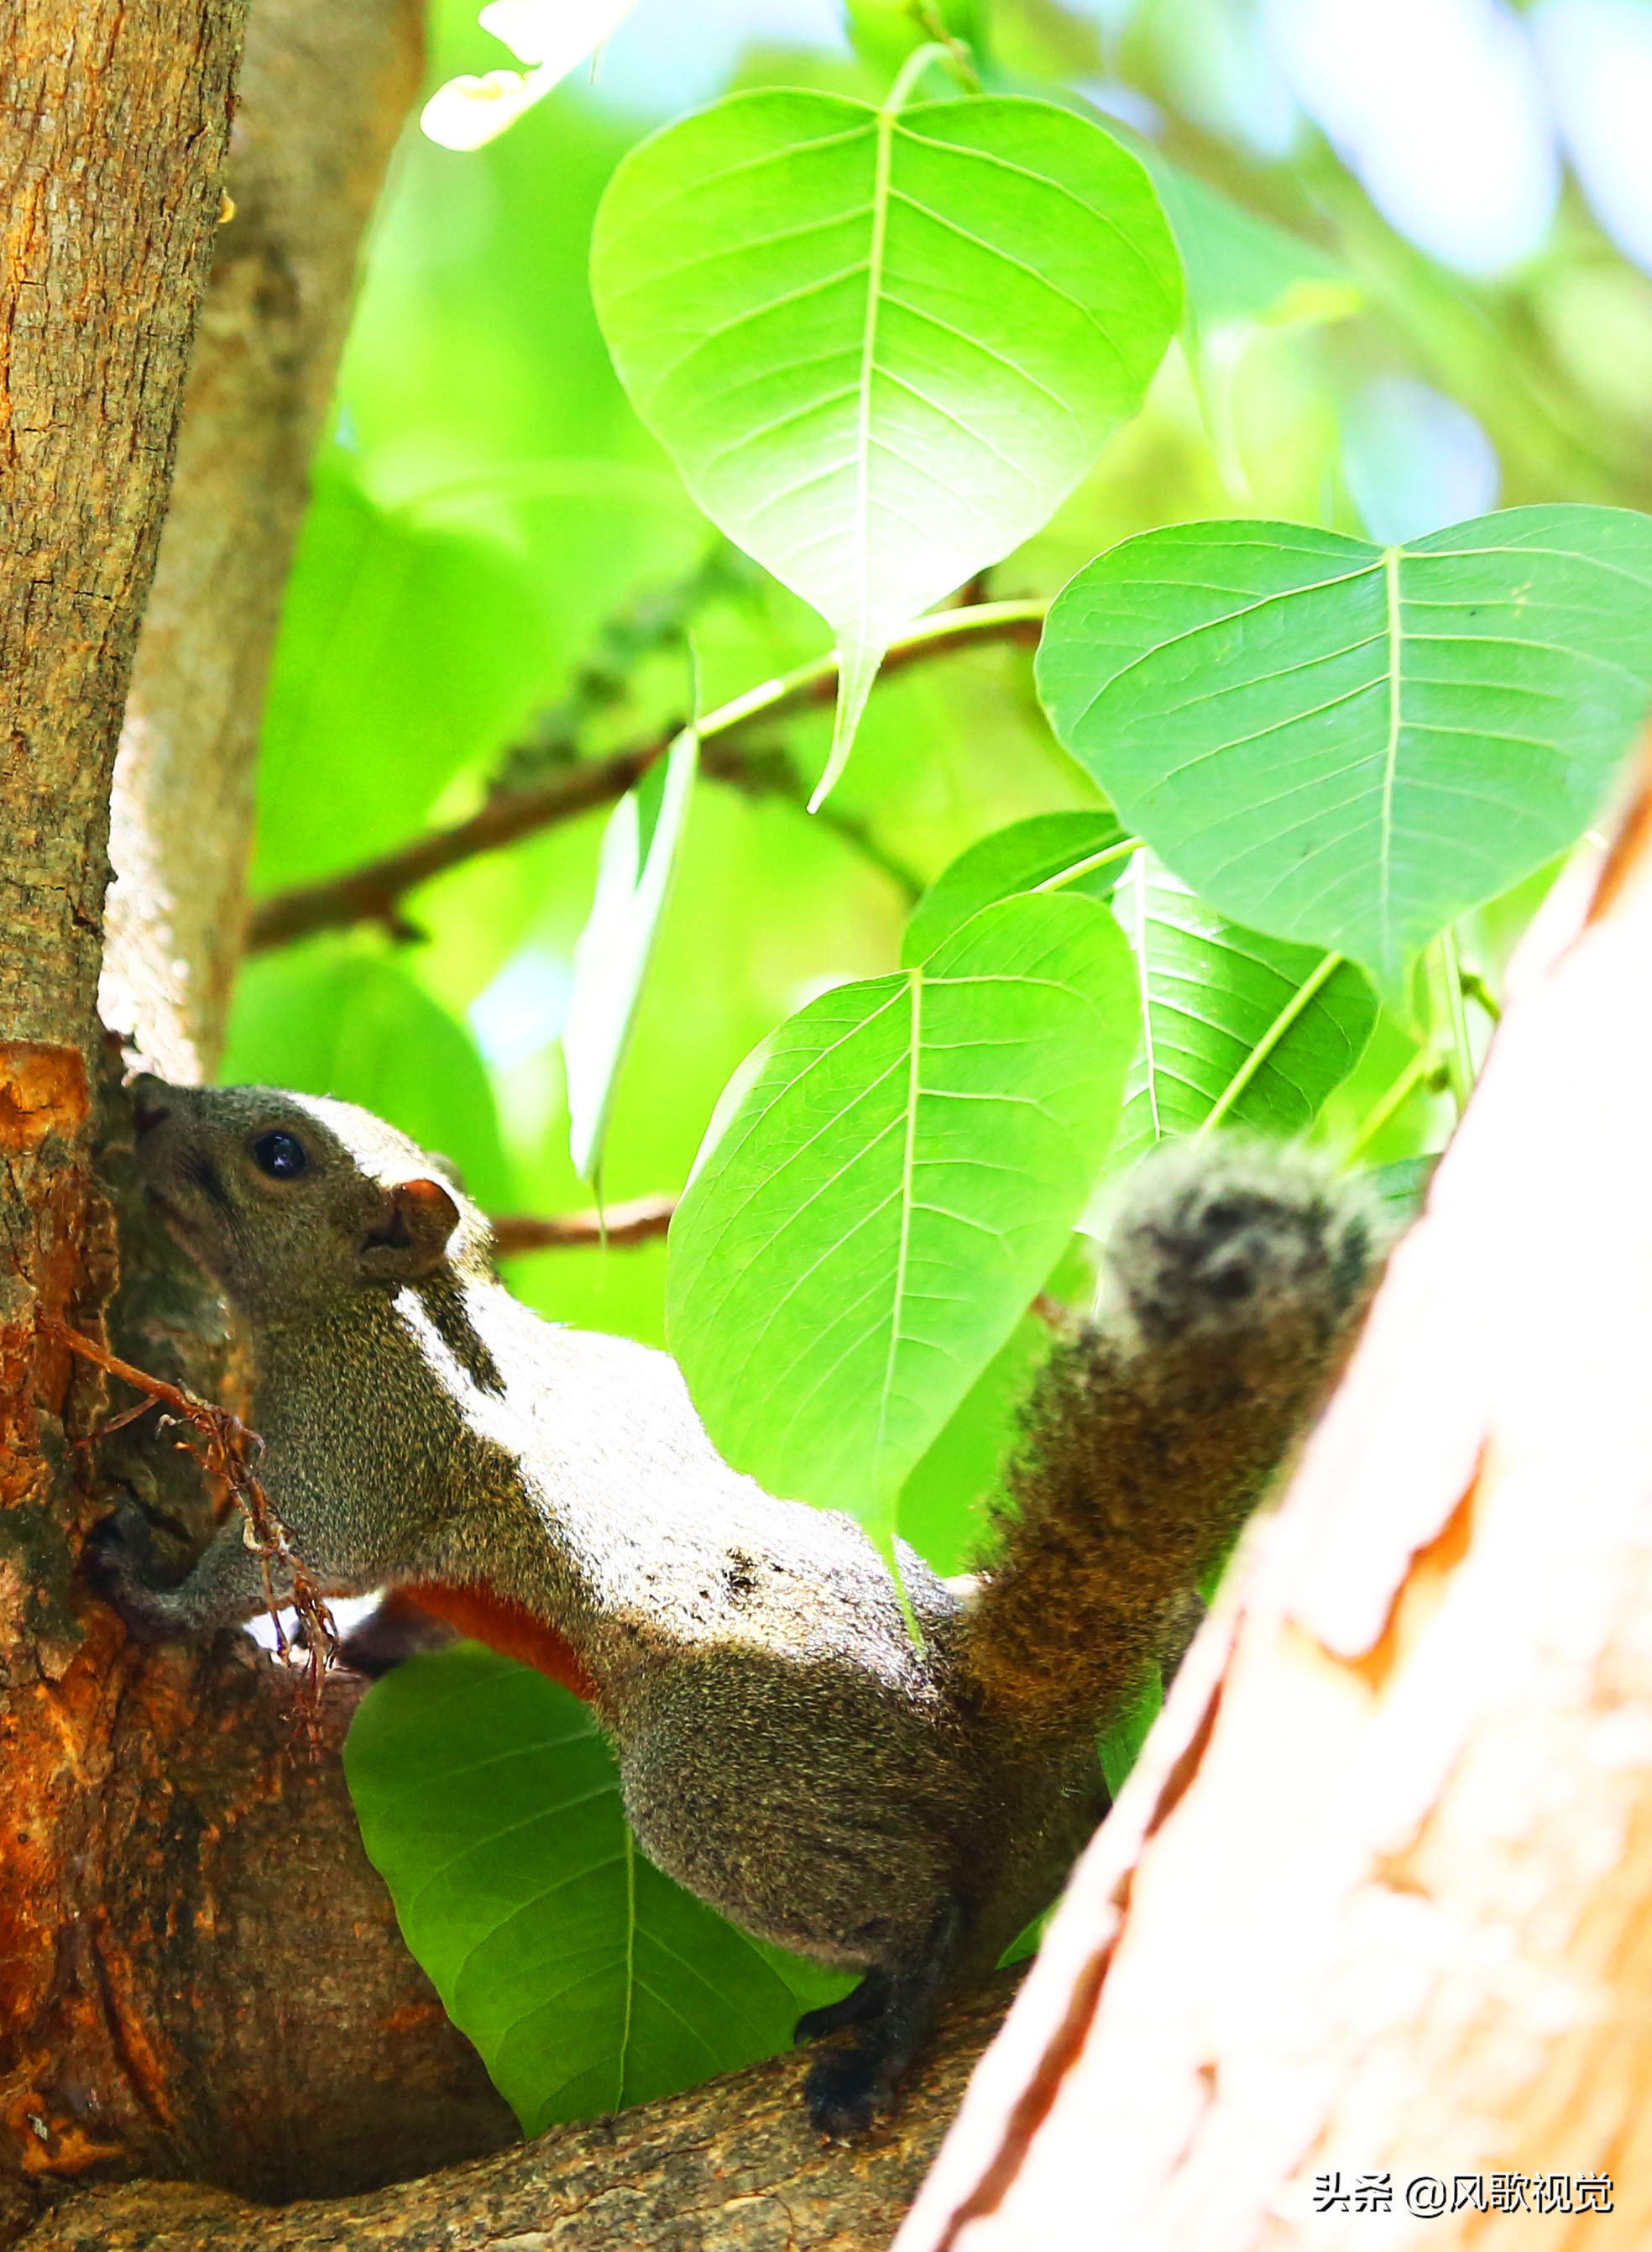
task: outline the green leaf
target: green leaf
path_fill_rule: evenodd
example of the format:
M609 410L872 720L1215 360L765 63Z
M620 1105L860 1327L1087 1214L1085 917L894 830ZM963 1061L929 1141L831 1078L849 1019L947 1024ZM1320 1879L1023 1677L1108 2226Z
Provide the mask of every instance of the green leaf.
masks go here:
M336 451L322 458L284 610L263 724L259 781L257 886L268 890L360 862L418 829L435 796L466 761L489 754L521 717L549 665L529 575L499 540L419 521L413 508L383 509L366 497Z
M1123 940L1107 910L1086 899L1057 894L1007 900L977 914L919 968L834 989L792 1017L755 1053L729 1090L673 1226L667 1330L705 1424L725 1457L775 1491L848 1510L886 1536L901 1484L1014 1326L1058 1258L1113 1137L1124 1065L1137 1034L1133 974Z
M1192 1133L1215 1114L1226 1124L1281 1137L1305 1130L1330 1092L1356 1066L1375 1021L1378 1000L1367 979L1352 963L1245 928L1218 914L1143 848L1121 873L1112 904L1137 956L1146 1022L1143 1039L1127 1075L1124 1109L1111 1162L1128 1164L1163 1137Z
M1201 331L1239 322L1271 325L1342 318L1357 309L1363 292L1350 271L1324 252L1238 205L1149 145L1141 151L1177 242L1185 268L1190 314Z
M1164 1701L1156 1667L1149 1669L1124 1707L1101 1733L1097 1749L1109 1794L1115 1798L1123 1787Z
M901 962L909 968L922 963L982 907L1015 894L1036 891L1059 877L1062 886L1092 897L1108 898L1129 853L1129 841L1115 817L1103 810L1035 815L990 833L964 851L945 869L913 909L902 942Z
M1100 810L1040 815L1015 823L982 839L947 868L913 912L903 946L904 961L920 962L983 905L1018 893L1061 888L1109 900L1136 956L1143 1015L1142 1039L1127 1074L1123 1111L1112 1162L1131 1162L1162 1137L1195 1131L1214 1111L1229 1123L1281 1136L1306 1129L1331 1090L1356 1065L1375 1018L1377 1002L1366 978L1353 964L1233 925L1204 904L1145 850L1133 845L1113 815Z
M1082 570L1053 605L1038 658L1039 687L1059 738L1093 773L1121 815L1177 872L1234 921L1349 956L1367 966L1385 995L1402 997L1415 956L1455 916L1506 888L1572 841L1596 813L1652 696L1652 519L1627 511L1556 505L1511 510L1392 549L1305 526L1251 522L1178 525L1128 540Z
M1421 1215L1430 1183L1438 1162L1437 1154L1396 1160L1366 1171L1358 1177L1396 1225L1407 1226Z
M1179 321L1182 277L1174 243L1142 165L1098 127L1069 111L1013 96L922 104L897 112L818 93L762 91L736 95L656 134L621 163L599 211L591 256L594 301L617 367L641 417L664 443L710 518L826 617L841 652L838 719L823 794L841 769L884 649L904 623L1039 528L1141 400Z
M572 1163L583 1179L594 1179L600 1170L609 1114L684 834L698 760L698 736L691 727L679 733L667 758L616 806L605 829L593 908L574 949L573 985L561 1038L566 1068Z
M788 2047L799 2004L793 1984L755 1945L653 1867L635 1847L624 1818L615 1765L586 1706L540 1675L472 1643L406 1662L373 1686L358 1710L345 1746L345 1769L368 1855L389 1885L404 1938L529 2134L670 2093ZM797 1965L804 1992L821 1974Z

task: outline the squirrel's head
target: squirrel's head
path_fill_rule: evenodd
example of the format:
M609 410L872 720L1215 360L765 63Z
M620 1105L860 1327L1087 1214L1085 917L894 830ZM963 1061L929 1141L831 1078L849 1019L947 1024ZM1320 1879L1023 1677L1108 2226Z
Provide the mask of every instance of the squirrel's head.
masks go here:
M453 1168L371 1114L346 1102L257 1087L181 1088L145 1074L132 1088L138 1166L146 1191L175 1232L239 1307L262 1314L315 1306L360 1289L419 1282L446 1270L462 1278L488 1273L488 1222L465 1196Z

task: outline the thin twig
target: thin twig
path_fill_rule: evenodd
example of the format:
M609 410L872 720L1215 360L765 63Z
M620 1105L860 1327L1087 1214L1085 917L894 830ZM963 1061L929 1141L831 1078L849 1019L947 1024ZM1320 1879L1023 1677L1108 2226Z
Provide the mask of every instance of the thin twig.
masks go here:
M1437 978L1440 1008L1447 1040L1445 1055L1451 1092L1459 1117L1466 1109L1475 1080L1475 1066L1467 1019L1458 948L1454 932L1449 926L1441 933L1433 953Z
M742 750L715 743L701 753L700 773L751 797L778 796L806 810L811 789L784 748ZM865 818L840 807L834 799L818 808L812 817L816 824L835 835L890 880L909 906L914 904L927 886L910 865L881 844Z
M1420 1047L1361 1123L1343 1156L1344 1164L1350 1166L1421 1087L1443 1084L1445 1066L1431 1046Z
M578 767L538 788L503 793L489 800L470 818L414 839L404 847L337 877L275 894L253 908L247 943L249 954L274 949L320 931L369 921L398 923L397 935L407 933L395 912L403 895L441 872L592 810L614 803L632 789L667 746L670 738L663 734L643 747L632 747Z
M322 931L377 920L406 935L399 904L408 892L445 871L622 797L668 749L677 730L669 730L637 745L575 767L538 787L496 793L467 820L430 833L364 866L323 881L276 894L253 909L247 951L264 951ZM836 657L827 657L768 681L705 716L699 727L705 769L724 780L734 779L728 755L736 740L774 720L833 700L838 678ZM1046 604L1032 600L989 603L938 613L926 618L891 646L881 670L885 676L949 650L993 643L1037 643ZM837 813L833 826L864 852L867 833L848 816ZM917 879L885 853L880 865L909 888Z
M304 1625L307 1646L305 1702L312 1716L319 1708L323 1677L338 1651L332 1619L318 1588L295 1553L286 1529L269 1500L254 1468L263 1450L263 1439L231 1411L203 1401L184 1388L144 1372L57 1319L46 1319L42 1327L76 1354L163 1406L201 1435L205 1446L198 1458L207 1476L221 1480L243 1513L245 1543L262 1562L268 1609L274 1624L277 1654L288 1659L291 1646L281 1626L270 1567L279 1562L292 1580L291 1606ZM106 1428L115 1428L133 1419L128 1410Z
M610 1248L631 1247L665 1235L678 1199L670 1195L644 1197L606 1207L545 1218L530 1215L506 1215L495 1218L491 1223L495 1252L503 1256L542 1249L605 1246Z

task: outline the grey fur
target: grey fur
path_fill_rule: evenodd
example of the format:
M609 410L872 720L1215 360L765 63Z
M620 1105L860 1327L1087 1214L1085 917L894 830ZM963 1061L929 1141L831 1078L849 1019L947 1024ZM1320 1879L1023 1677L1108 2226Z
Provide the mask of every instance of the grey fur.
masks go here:
M979 1656L981 1602L948 1588L908 1549L900 1562L923 1642L913 1642L885 1563L853 1520L769 1496L718 1457L670 1359L630 1342L549 1326L513 1300L491 1272L485 1220L448 1175L432 1191L433 1160L392 1129L353 1107L267 1089L182 1090L145 1080L135 1090L142 1174L176 1230L248 1317L267 1490L305 1567L335 1595L419 1581L488 1588L553 1625L578 1654L619 1760L626 1806L642 1846L661 1866L746 1929L812 1956L873 1974L885 2030L816 2075L814 2110L829 2131L864 2125L920 2033L941 1984L990 1964L1047 1897L1107 1803L1087 1737L1100 1713L1071 1713L1058 1748L994 1696ZM1222 1297L1222 1230L1199 1217L1201 1185L1171 1171L1121 1221L1120 1327L1150 1359L1157 1336L1203 1321L1223 1340L1247 1317ZM246 1619L263 1606L263 1573L232 1521L178 1588L153 1587L129 1513L106 1535L104 1570L123 1609L141 1631L194 1634ZM251 1153L274 1129L296 1135L310 1158L300 1178L271 1180ZM1155 1612L1185 1634L1187 1580L1180 1562Z

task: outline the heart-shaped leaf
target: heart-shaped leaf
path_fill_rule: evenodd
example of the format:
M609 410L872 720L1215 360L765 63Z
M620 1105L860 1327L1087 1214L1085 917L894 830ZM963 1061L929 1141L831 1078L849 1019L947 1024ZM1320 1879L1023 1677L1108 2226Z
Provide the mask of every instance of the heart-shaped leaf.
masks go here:
M1113 895L1113 905L1135 953L1142 983L1144 1033L1127 1076L1124 1108L1112 1162L1129 1164L1163 1138L1195 1132L1214 1116L1225 1124L1280 1137L1301 1132L1310 1125L1326 1098L1356 1065L1376 1019L1377 997L1361 970L1340 957L1234 925L1204 902L1144 848L1121 871Z
M842 766L883 650L902 624L1040 527L1142 397L1181 316L1181 273L1175 245L1144 168L1102 129L1073 112L1014 96L878 108L825 93L763 91L735 95L654 135L620 165L597 216L591 258L593 298L614 362L640 415L667 448L706 515L827 619L841 652L838 720L823 794Z
M673 1225L667 1330L707 1429L727 1459L777 1492L850 1511L886 1538L901 1484L1044 1283L1093 1183L1116 1127L1120 1083L1139 1027L1133 969L1118 925L1101 904L1055 893L1011 899L986 908L912 970L835 988L790 1018L753 1054L730 1089Z
M374 1686L357 1712L346 1744L345 1769L367 1852L389 1886L405 1939L528 2134L667 2094L786 2047L800 2007L842 1989L830 1975L782 1957L756 1945L652 1866L635 1845L623 1816L614 1762L585 1706L538 1674L471 1643L403 1664Z
M1107 899L1135 846L1112 813L1100 809L1034 815L987 835L950 863L914 907L903 936L901 959L908 968L922 962L982 908L997 900L1048 886Z
M1358 1059L1376 1017L1376 997L1360 970L1341 958L1242 928L1216 913L1124 832L1113 815L1099 809L1034 816L986 836L948 865L913 911L903 945L904 960L920 961L984 904L1017 893L1070 888L1110 902L1135 955L1143 1018L1142 1041L1127 1073L1123 1111L1112 1156L1114 1164L1129 1164L1163 1137L1195 1131L1212 1116L1262 1133L1282 1136L1301 1131Z
M1390 996L1402 996L1414 956L1456 915L1503 891L1570 844L1597 811L1652 697L1652 519L1627 511L1558 505L1510 510L1394 549L1300 525L1239 522L1174 526L1126 541L1082 570L1052 606L1038 660L1039 685L1059 738L1095 775L1121 815L1183 878L1237 921L1357 958Z

